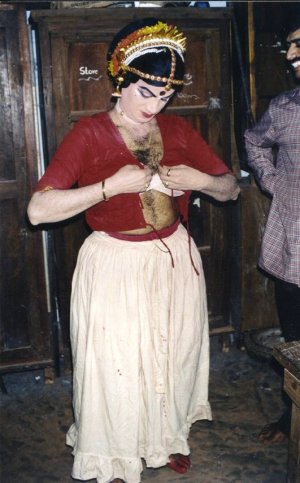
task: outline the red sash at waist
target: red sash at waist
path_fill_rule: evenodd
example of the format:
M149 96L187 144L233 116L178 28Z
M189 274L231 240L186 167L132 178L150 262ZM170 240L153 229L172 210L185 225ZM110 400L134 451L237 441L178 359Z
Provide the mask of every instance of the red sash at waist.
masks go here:
M151 232L143 234L126 234L118 232L105 232L110 236L117 239L135 242L139 242L153 240L162 239L167 237L173 234L177 229L180 223L179 218L176 222L168 227L159 230L155 230Z

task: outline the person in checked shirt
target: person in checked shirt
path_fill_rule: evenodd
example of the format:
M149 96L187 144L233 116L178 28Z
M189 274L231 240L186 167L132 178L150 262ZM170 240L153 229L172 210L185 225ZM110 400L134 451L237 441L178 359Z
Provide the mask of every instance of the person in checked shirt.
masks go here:
M245 140L249 166L253 169L256 179L262 190L271 195L272 201L262 241L259 262L259 266L275 278L275 291L278 313L283 337L286 342L300 340L300 84L297 87L274 98L260 121L251 129L245 131ZM296 82L300 82L300 8L293 18L287 38L287 48L286 59L294 75ZM288 408L278 421L265 425L259 435L259 440L266 444L283 442L289 433L291 412Z

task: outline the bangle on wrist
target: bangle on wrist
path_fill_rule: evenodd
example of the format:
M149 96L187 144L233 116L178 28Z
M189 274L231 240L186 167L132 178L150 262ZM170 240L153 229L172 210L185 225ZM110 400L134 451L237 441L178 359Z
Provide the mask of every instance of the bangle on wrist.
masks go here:
M106 196L105 187L105 180L106 179L102 180L102 196L104 201L108 201L109 198Z

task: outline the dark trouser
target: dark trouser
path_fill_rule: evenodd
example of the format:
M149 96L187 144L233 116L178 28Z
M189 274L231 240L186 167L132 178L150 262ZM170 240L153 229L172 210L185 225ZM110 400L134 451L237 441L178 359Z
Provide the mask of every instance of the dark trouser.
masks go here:
M284 337L286 342L300 340L300 287L294 284L279 279L275 279L275 293L278 313L283 337ZM289 434L291 418L291 408L289 407L280 418L278 422L278 426L281 431L286 434Z
M283 337L284 337L286 342L300 340L300 287L294 284L286 282L282 280L276 279L275 282L275 293L278 313Z

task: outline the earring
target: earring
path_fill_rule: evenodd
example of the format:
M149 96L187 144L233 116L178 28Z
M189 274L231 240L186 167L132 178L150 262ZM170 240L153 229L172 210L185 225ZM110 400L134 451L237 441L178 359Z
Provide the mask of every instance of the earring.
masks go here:
M112 94L112 97L121 98L120 86L118 85L117 85L115 90Z
M114 97L120 98L121 97L121 93L120 88L121 85L124 80L124 78L120 76L118 76L116 81L117 81L116 89L112 94L113 98Z

